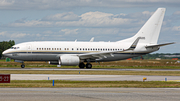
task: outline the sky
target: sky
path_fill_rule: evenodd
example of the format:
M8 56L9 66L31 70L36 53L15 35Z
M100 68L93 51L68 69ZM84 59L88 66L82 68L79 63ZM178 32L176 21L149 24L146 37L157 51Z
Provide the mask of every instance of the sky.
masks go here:
M93 36L95 41L110 41L112 42L121 40L127 38L131 37L137 33L138 31L155 11L160 7L166 8L166 11L158 42L159 44L163 43L172 42L176 42L176 44L171 45L162 47L157 53L179 53L180 47L180 0L0 0L0 41L5 41L14 40L16 44L24 42L33 41L73 41L77 39L79 41L89 41Z

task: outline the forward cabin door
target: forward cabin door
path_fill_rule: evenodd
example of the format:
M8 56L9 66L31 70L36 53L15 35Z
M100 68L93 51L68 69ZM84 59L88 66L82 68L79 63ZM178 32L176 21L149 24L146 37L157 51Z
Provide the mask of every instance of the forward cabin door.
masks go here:
M32 48L31 44L27 44L27 52L28 54L32 54Z

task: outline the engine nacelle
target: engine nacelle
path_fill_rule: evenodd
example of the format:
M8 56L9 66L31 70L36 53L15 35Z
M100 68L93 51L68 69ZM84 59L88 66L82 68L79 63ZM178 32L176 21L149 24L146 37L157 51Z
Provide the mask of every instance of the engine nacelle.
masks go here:
M80 61L79 57L77 56L63 55L61 56L60 56L59 60L59 64L62 65L71 66L75 66L79 65Z

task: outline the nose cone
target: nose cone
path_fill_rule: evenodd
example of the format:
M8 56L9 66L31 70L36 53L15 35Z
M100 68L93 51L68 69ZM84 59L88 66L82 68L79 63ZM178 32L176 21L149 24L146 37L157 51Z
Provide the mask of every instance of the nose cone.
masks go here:
M12 51L9 49L5 50L2 54L4 56L9 58L13 58Z
M3 56L7 56L7 50L5 50L4 52L3 50L3 54L2 52Z

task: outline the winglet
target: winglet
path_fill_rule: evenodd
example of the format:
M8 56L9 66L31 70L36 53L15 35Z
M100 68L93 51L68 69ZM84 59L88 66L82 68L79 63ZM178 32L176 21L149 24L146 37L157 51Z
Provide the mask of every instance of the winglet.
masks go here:
M94 37L92 37L90 41L91 42L95 41L94 40Z
M138 37L133 43L130 47L130 48L126 50L134 50L136 47L140 39L145 39L145 37Z

